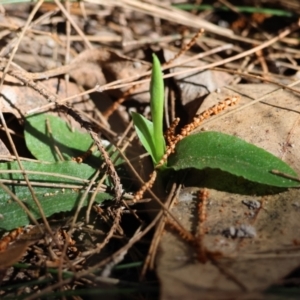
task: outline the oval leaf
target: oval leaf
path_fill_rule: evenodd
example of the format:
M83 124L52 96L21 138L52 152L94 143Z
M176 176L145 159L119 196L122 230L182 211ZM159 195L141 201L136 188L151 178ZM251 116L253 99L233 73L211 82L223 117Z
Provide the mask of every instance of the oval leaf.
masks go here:
M297 173L284 162L270 153L252 144L246 142L236 137L217 132L205 132L199 134L191 135L185 138L177 144L175 153L168 159L168 167L178 170L189 168L202 169L207 168L220 169L234 175L243 177L248 180L264 184L280 187L294 187L299 186L299 182L280 176L270 173L273 169L297 178Z

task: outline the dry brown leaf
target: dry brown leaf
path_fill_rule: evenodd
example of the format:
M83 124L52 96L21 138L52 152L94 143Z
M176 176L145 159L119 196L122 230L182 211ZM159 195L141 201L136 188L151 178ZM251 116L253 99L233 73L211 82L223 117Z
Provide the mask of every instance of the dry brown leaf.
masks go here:
M20 260L20 259L24 254L27 248L30 244L30 242L24 241L18 241L11 246L5 251L0 253L0 269L4 269L11 266L12 265Z
M12 84L10 79L3 87L1 93L0 100L3 104L3 113L12 113L18 118L25 115L29 111L35 108L48 104L48 101L41 95L30 87L20 84ZM72 95L80 94L80 91L76 84L69 82L67 85L65 80L61 80L56 78L53 78L42 82L43 86L51 93L55 93L62 98ZM79 101L79 98L75 98L71 101Z
M299 219L300 205L300 191L295 189L286 191L278 190L274 188L263 188L240 179L214 171L206 171L204 181L192 172L189 176L191 185L209 187L209 196L207 210L207 218L204 225L207 231L203 241L207 250L222 252L222 258L202 264L197 262L194 249L189 246L174 233L167 232L163 237L161 243L161 250L157 260L157 272L162 284L162 299L220 299L236 297L240 299L270 299L260 293L278 282L300 265L299 239L300 233ZM264 99L268 104L258 103L224 117L215 117L203 125L206 129L236 135L281 157L286 148L284 159L300 174L299 140L299 126L295 127L289 145L285 148L288 135L293 127L299 120L300 105L298 97L290 92L284 91L271 93L278 88L264 84L240 85L229 88L223 88L220 94L212 93L205 101L201 111L226 97L226 96L240 94L242 98L240 106L266 94L271 94L268 98ZM179 197L179 204L171 211L188 230L194 231L197 223L196 210L197 199L189 200L185 197Z

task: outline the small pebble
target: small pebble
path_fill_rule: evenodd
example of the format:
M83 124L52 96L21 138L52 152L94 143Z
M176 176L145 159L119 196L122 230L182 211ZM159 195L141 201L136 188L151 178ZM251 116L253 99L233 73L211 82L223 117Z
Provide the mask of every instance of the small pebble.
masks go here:
M243 224L238 227L231 226L223 231L222 233L225 237L230 238L228 237L235 238L254 238L256 235L256 231L254 227L250 225Z
M247 209L255 210L260 208L261 207L261 203L259 201L255 200L242 200L242 204L246 205L249 208Z

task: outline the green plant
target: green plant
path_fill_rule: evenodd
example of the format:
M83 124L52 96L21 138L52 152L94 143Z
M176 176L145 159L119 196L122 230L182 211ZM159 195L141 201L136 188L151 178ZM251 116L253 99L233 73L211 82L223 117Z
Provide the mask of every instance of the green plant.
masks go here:
M99 165L100 156L99 152L86 159L84 163L79 164L71 159L84 153L90 146L93 142L90 136L77 130L72 130L69 125L58 117L47 114L35 114L27 117L25 124L25 130L24 134L26 143L28 149L38 161L21 161L46 217L50 216L56 213L70 211L76 208L79 202L96 171ZM21 206L12 199L16 198L24 204L35 218L41 218L39 211L28 188L17 161L0 163L0 207L1 211L0 226L0 231L5 230L10 230L17 227L29 224L30 220L27 214ZM100 203L106 200L113 199L112 195L105 193L102 188L96 195L95 202ZM86 206L91 199L92 193L89 192L82 206ZM59 156L58 153L55 148L59 148ZM95 188L97 182L91 187Z
M147 119L143 116L137 113L132 113L133 121L139 138L142 144L151 156L154 164L156 165L160 160L166 151L166 147L163 132L163 118L164 96L164 86L161 68L160 63L156 55L153 55L153 66L150 87L150 92L151 98L150 103L152 118L152 122Z
M155 55L153 55L153 67L150 88L151 93L150 104L153 123L135 112L132 117L139 139L147 151L151 156L156 169L161 169L161 162L167 161L167 165L163 164L163 169L178 170L192 168L200 170L207 168L220 169L234 175L243 177L248 180L263 184L280 187L294 187L299 186L299 181L273 174L273 169L293 177L297 177L297 173L289 166L281 160L270 153L256 146L246 142L236 137L218 132L207 132L189 135L193 129L201 124L203 120L214 114L218 113L229 105L234 104L229 100L220 103L199 116L195 117L193 122L184 127L179 135L174 135L174 128L170 129L167 148L163 139L163 130L162 128L164 99L163 80L159 61Z

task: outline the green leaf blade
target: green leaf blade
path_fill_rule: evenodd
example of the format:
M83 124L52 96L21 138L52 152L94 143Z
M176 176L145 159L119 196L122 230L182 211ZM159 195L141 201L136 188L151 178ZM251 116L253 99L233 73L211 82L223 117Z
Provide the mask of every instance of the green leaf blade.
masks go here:
M45 216L47 217L60 212L70 211L75 208L84 191L80 186L87 186L87 181L95 174L95 169L85 164L78 164L73 162L44 163L28 161L23 161L23 166L28 173L28 177L33 187L35 193L43 209ZM31 193L25 184L22 185L18 183L24 180L22 173L18 172L19 168L17 162L0 163L0 180L23 202L37 220L41 217L37 207L31 196ZM23 209L0 187L0 211L1 215L0 222L0 230L10 230L17 227L24 226L30 223L30 220ZM99 192L96 197L95 202L100 203L107 199L112 199L112 196L103 192ZM92 194L91 192L85 201L84 205L86 205ZM70 176L70 178L64 178L58 175L63 175ZM69 188L65 187L67 185L71 186Z
M193 168L201 170L207 168L219 169L244 178L248 180L263 184L280 187L295 187L300 186L298 182L270 173L275 169L291 176L297 177L297 173L285 163L278 158L264 150L233 136L217 132L206 132L198 134L192 135L185 138L176 145L176 153L171 156L168 161L168 167L178 170L189 168Z
M160 63L156 55L153 53L153 65L151 77L150 89L151 101L150 99L151 114L153 125L153 139L155 147L155 151L156 163L161 159L165 152L165 142L163 134L163 119L164 97L164 85L162 72Z

